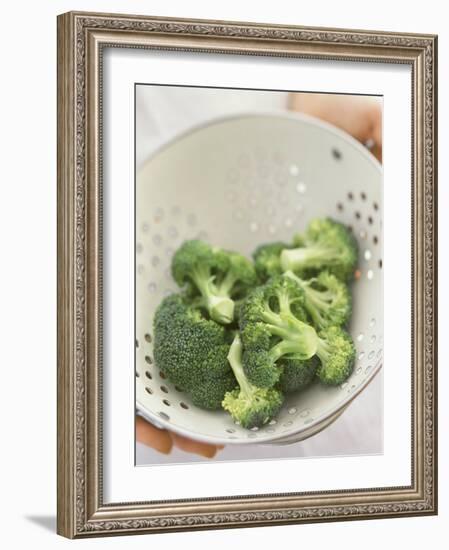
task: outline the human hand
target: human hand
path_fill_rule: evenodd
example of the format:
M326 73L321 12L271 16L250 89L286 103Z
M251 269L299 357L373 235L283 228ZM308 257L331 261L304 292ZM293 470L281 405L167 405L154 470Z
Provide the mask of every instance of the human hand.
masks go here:
M382 112L380 103L377 98L362 96L306 93L291 93L289 100L289 109L313 116L334 125L348 133L368 147L375 157L381 162L382 158Z
M174 446L188 453L196 454L211 459L216 455L217 451L223 449L223 446L214 445L192 440L164 429L160 429L154 426L138 415L136 415L136 440L146 445L163 454L170 454Z

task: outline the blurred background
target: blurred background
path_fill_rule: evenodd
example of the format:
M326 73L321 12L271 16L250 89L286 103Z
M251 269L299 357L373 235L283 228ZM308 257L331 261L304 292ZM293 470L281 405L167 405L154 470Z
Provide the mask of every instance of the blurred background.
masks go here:
M307 114L325 121L350 134L368 148L381 163L382 157L382 99L378 97L222 89L145 85L137 85L136 90L136 171L161 147L187 131L217 118L251 112L285 112L290 110ZM140 417L136 416L136 465L196 462L207 460L217 461L257 459L378 454L383 452L383 407L382 392L383 384L381 371L368 386L354 401L337 421L318 434L302 442L284 446L254 445L218 447L199 443L155 427Z

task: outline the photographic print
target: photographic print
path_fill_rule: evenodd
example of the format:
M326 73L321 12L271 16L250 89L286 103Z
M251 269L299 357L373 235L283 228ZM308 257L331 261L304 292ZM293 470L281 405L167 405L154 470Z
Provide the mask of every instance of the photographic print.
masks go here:
M381 369L383 357L382 172L382 97L372 96L139 84L135 84L135 118L136 206L135 229L136 365L136 465L306 457L379 454L383 451L383 385Z

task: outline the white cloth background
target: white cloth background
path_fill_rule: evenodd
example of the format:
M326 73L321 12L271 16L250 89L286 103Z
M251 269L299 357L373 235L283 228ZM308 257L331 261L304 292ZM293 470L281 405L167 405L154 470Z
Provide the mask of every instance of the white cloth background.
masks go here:
M255 110L259 112L287 109L287 94L282 92L259 92L240 90L223 90L145 85L138 85L136 95L136 156L137 170L149 156L165 143L193 127L212 119L229 115ZM284 446L255 445L235 446L230 445L219 451L213 460L232 460L304 457L368 454L377 454L383 451L383 431L382 372L380 372L371 383L354 401L337 421L320 433L302 442ZM141 465L205 461L202 457L184 452L174 447L170 455L163 455L144 445L136 443L136 464Z

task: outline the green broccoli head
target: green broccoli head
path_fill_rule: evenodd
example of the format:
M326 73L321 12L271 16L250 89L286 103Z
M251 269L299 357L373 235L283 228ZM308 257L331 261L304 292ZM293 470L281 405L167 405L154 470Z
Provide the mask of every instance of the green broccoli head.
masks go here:
M283 395L278 389L272 388L260 388L250 383L245 374L242 363L242 345L239 335L236 335L229 351L228 359L238 383L238 387L226 393L222 403L223 408L230 413L234 421L238 423L243 427L249 429L262 426L271 420L279 411L283 402Z
M263 388L269 388L275 386L281 377L282 369L270 352L271 350L266 350L255 348L247 348L243 354L243 362L245 374L252 383L257 386Z
M235 386L235 381L227 359L229 348L229 334L223 326L210 319L206 319L200 310L194 308L180 295L174 294L165 298L158 307L154 319L154 357L156 365L168 378L172 382L190 395L195 404L203 408L214 409L219 407L226 391Z
M223 324L230 324L234 318L235 299L239 299L243 297L247 290L257 283L257 277L254 267L250 261L238 253L227 251L210 245L200 240L191 240L184 242L174 255L172 259L172 275L179 286L187 288L190 297L198 297L195 304L206 309L211 319Z
M271 277L282 274L283 270L281 266L280 258L281 252L285 249L291 248L290 245L283 242L274 242L261 245L257 247L253 254L254 263L257 274L262 281L265 282Z
M304 291L305 301L304 305L314 326L317 330L321 330L329 326L341 326L346 325L350 317L352 309L352 303L350 291L347 286L334 275L328 272L324 271L318 274L318 276L308 280L300 278L290 271L288 271L284 274L296 281Z
M250 382L260 387L273 387L279 379L282 371L279 361L282 357L294 355L305 360L315 355L317 344L317 334L313 328L304 322L306 315L303 307L305 302L304 292L300 286L289 277L282 275L271 278L268 282L249 293L240 309L240 330L244 348L243 359L243 366Z
M219 410L222 406L222 402L227 392L232 391L235 387L236 381L232 371L228 374L217 378L204 378L198 385L191 389L190 396L193 404L201 408L211 410Z
M317 375L320 381L328 385L337 385L342 383L349 377L353 370L355 361L356 350L352 339L346 331L338 327L329 327L319 333L318 344L316 353L320 361L320 364L317 370Z
M287 358L283 358L281 364L281 373L278 385L282 392L286 393L300 391L309 386L314 379L319 363L318 357L316 355L311 358L306 360L292 356Z
M299 235L295 237L296 248L281 250L280 261L282 271L292 271L296 273L309 275L323 270L327 270L343 281L347 281L353 276L358 256L357 243L350 231L342 224L331 219L330 218L312 220L303 235Z

